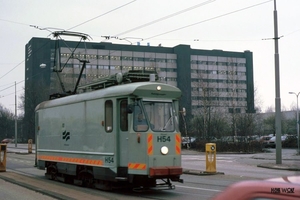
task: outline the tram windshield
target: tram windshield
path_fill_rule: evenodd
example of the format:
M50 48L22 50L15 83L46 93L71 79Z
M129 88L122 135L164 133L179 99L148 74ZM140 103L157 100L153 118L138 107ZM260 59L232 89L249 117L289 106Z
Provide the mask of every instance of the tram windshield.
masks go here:
M164 132L174 131L177 126L178 128L178 123L176 113L174 108L172 102L160 102L146 101L142 101L144 102L140 102L140 104L135 106L134 113L134 127L135 131L147 131L149 127L154 131L166 131Z

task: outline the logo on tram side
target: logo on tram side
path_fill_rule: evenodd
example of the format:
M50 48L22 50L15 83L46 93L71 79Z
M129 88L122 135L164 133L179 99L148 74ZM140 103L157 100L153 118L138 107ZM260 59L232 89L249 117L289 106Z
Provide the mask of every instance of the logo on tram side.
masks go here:
M64 131L62 134L62 139L68 141L70 138L70 132Z

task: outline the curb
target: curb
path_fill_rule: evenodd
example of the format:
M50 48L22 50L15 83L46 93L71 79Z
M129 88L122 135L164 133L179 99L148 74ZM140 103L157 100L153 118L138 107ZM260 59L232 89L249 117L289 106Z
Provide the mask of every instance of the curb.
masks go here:
M201 176L200 175L204 176L202 175L215 175L219 174L224 175L226 174L223 172L210 172L195 170L188 169L184 169L183 172L183 174L197 175Z
M267 164L261 164L257 165L257 167L266 168L272 169L283 170L296 171L300 171L300 168L296 166L291 165L277 164L269 163L265 163Z

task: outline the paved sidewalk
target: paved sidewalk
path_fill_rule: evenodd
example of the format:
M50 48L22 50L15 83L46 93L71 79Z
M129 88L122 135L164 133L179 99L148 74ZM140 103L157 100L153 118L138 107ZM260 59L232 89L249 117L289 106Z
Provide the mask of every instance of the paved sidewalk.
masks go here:
M264 161L268 160L271 162L265 163L266 162L257 165L257 167L267 168L272 169L285 170L296 171L300 171L300 155L296 155L296 150L294 151L289 151L289 153L285 153L282 157L282 164L276 164L276 153L272 152L260 153L252 154L254 155L250 158L256 160L256 162L260 160L264 160ZM200 152L193 150L182 149L182 155L205 155L205 152ZM200 174L206 175L207 173L200 171L192 170L194 174ZM218 153L217 151L217 155L223 154L227 154L225 153ZM189 172L187 171L185 170L185 172ZM269 151L271 150L266 150Z
M266 168L283 170L300 171L300 155L298 155L296 151L295 151L288 154L284 153L286 154L282 155L282 164L276 164L276 153L260 153L256 154L252 157L253 159L270 160L270 163L259 164L256 166Z

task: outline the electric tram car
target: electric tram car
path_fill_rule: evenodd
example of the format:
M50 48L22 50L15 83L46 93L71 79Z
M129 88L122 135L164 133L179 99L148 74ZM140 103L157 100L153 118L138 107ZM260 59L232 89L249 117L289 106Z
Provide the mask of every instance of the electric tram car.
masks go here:
M178 125L179 101L182 92L176 87L162 83L150 82L137 82L107 87L101 89L47 101L41 103L36 108L37 165L39 169L46 170L45 175L50 179L82 185L90 186L101 189L109 190L115 187L130 186L134 188L149 188L174 189L173 181L184 182L180 177L182 173L181 160L181 136Z

